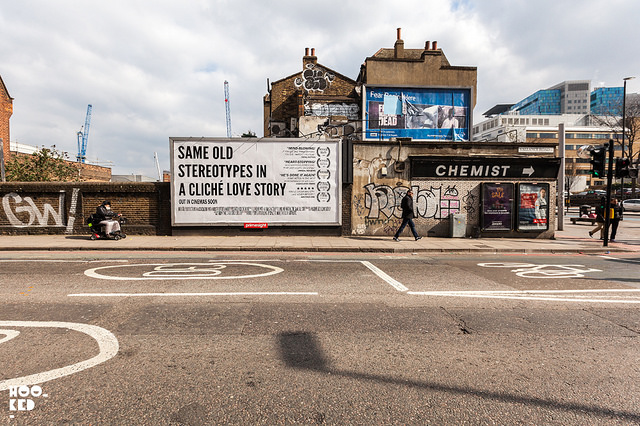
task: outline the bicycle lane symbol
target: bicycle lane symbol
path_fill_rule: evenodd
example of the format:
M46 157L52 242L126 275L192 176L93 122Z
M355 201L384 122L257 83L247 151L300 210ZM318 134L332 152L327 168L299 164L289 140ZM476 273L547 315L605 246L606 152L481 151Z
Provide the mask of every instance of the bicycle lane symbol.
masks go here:
M602 270L594 268L589 268L583 265L566 265L544 264L539 265L528 263L479 263L478 266L489 268L512 268L511 271L520 277L527 278L554 279L571 278L582 278L587 274L593 272L602 272Z

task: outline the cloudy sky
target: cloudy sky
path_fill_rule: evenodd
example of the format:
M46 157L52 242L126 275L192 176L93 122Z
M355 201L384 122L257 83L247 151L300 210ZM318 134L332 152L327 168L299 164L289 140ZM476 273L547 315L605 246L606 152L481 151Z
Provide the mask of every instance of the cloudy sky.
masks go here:
M0 12L0 74L14 100L10 139L15 142L46 147L53 145L75 157L77 150L77 133L83 126L88 103L93 106L87 153L89 161L113 162L113 174L142 174L157 178L154 153L158 153L161 169L169 169L169 136L226 136L224 81L229 81L233 135L251 130L262 136L262 99L267 90L267 79L274 81L300 71L305 47L315 48L319 63L355 80L361 64L381 47L393 47L399 26L406 48L422 48L426 40L437 40L452 65L478 67L478 101L474 113L475 122L482 120L482 113L497 103L517 102L535 91L566 80L592 79L592 86L621 86L623 77L639 76L628 84L628 92L640 92L640 34L637 29L640 6L638 0L592 0L574 1L540 0L327 0L312 2L279 0L114 0L98 2L77 0L3 0Z

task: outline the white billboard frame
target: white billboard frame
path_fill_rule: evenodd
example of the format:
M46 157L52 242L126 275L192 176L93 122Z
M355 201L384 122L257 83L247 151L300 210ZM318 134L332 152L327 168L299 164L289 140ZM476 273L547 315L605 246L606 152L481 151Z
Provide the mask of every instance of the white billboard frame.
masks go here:
M312 140L289 138L240 138L170 137L171 189L171 223L173 227L204 226L244 226L257 224L270 226L342 226L342 148L340 139ZM280 146L290 159L273 164L257 164L245 162L261 156L260 151L270 154ZM274 203L279 205L268 206L249 201L251 194L259 185L281 192L268 197L266 204ZM185 194L186 188L193 183L212 189L212 185L221 185L214 188L221 191L216 195L207 194L205 199L202 195ZM243 188L250 194L237 196L224 194L224 187L245 181ZM315 177L310 176L310 157L311 147L318 156ZM235 176L213 173L212 169L221 172L222 165L227 170L235 165ZM257 179L258 169L262 171L260 183L254 183L255 187L247 184L247 176ZM221 209L245 209L243 214L220 214ZM272 213L267 217L253 212L270 208L277 209L277 214ZM193 148L186 159L187 146L211 147L203 150ZM197 208L200 213L188 214L185 209L188 205L193 211ZM235 206L229 205L229 198L239 203ZM177 148L184 147L181 151L182 158L178 158ZM277 195L282 197L281 203L274 202ZM297 155L305 155L304 159L295 160ZM296 162L305 170L296 170ZM202 183L202 175L211 182ZM239 160L245 160L243 164L234 164ZM282 211L294 213L280 215ZM234 159L227 158L227 151ZM300 212L300 220L294 219ZM331 147L322 151L321 147ZM202 211L217 212L208 214Z

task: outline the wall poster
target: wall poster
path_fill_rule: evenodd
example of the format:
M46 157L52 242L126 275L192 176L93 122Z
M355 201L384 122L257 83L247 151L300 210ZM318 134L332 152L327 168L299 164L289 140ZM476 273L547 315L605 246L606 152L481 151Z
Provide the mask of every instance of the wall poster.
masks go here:
M545 231L549 229L549 183L518 183L518 212L517 225L519 231Z
M482 201L481 222L482 230L487 231L511 231L513 228L514 183L482 183Z
M339 225L341 221L341 148L339 140L316 141L305 141L289 139L170 138L172 180L171 178L172 226L241 225L261 223L271 225Z
M364 122L364 140L388 140L393 137L409 137L415 140L468 141L470 133L471 114L471 89L465 88L423 88L407 87L403 88L385 87L365 87L365 94L363 98L365 115Z

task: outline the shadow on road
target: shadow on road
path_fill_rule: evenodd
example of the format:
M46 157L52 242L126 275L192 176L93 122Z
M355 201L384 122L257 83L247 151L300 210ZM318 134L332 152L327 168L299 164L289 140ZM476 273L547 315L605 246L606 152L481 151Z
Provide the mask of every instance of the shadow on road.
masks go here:
M279 349L282 358L288 367L298 369L308 370L351 378L358 380L364 380L418 388L464 396L473 396L494 401L527 405L549 409L553 409L583 413L589 413L601 417L622 419L627 421L640 422L640 415L624 411L619 411L590 405L528 397L477 389L443 385L422 381L417 381L387 376L331 369L330 362L322 349L317 338L314 333L304 332L285 332L278 336Z

